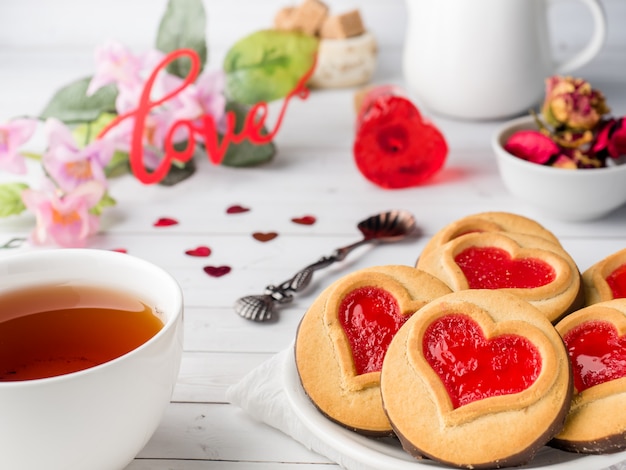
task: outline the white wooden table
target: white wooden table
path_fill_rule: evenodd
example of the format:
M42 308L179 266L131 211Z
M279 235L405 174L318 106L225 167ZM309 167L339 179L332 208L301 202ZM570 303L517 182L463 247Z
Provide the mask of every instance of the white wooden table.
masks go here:
M351 148L354 134L353 89L314 91L306 102L295 100L290 106L283 126L276 139L278 154L270 164L248 169L217 167L200 159L198 172L191 179L173 187L144 186L129 176L113 181L111 192L119 204L104 214L101 232L90 241L91 248L126 249L128 253L148 260L170 271L182 285L185 297L185 348L180 375L171 403L158 430L127 470L269 469L338 468L324 458L309 451L285 435L254 420L225 400L225 390L248 372L292 343L299 320L307 307L325 286L352 270L380 264L414 264L427 238L447 223L471 213L495 210L512 211L535 218L556 234L582 269L626 246L626 206L605 218L591 223L564 223L542 217L508 194L499 177L489 140L500 122L466 122L450 120L424 112L441 128L451 148L444 170L426 186L388 192L372 185L361 176L353 162ZM78 22L89 11L76 0L53 2L31 1L3 3L0 7L0 122L18 114L37 114L57 87L92 71L92 47L110 35L134 45L151 42L164 2L138 1L129 6L120 0L93 5L94 16ZM301 268L338 247L360 239L355 223L373 213L394 208L407 209L415 214L425 235L415 242L359 249L341 263L315 274L312 286L279 312L279 321L269 324L252 323L234 314L233 302L242 295L262 292L265 285L284 281ZM329 1L337 9L361 6L365 19L380 39L381 56L374 82L402 84L401 52L404 21L402 1L368 2ZM622 31L626 10L619 0L605 1L615 27L601 56L578 73L604 91L616 115L626 115L626 40ZM282 2L218 1L206 1L212 24L211 66L218 67L223 48L248 31L265 27ZM0 245L12 237L24 237L32 227L32 219L26 216L0 220ZM230 274L217 278L206 275L203 266L232 266ZM212 248L209 258L192 258L184 252L200 245ZM252 232L276 232L279 237L264 243L253 239ZM291 218L312 215L318 220L311 226L294 224ZM179 225L154 228L153 223L161 217L175 218ZM244 214L226 214L227 207L237 204L251 209ZM567 53L570 46L560 41L560 53ZM35 249L26 243L12 252ZM237 11L244 13L236 31ZM576 21L567 23L565 30L575 29ZM130 21L143 11L142 22ZM1 257L12 250L0 250Z

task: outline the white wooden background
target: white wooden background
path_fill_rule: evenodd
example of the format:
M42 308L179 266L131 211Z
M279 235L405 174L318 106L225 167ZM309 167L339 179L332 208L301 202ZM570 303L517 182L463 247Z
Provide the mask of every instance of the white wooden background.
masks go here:
M186 315L184 359L173 401L155 435L128 470L272 469L289 470L334 466L277 431L255 421L225 401L225 389L263 361L290 344L303 311L324 287L348 271L378 264L413 264L428 236L451 221L468 214L488 210L509 210L533 217L557 234L582 269L626 245L626 207L597 222L582 224L564 223L543 217L509 195L498 176L489 140L499 122L464 122L429 116L443 131L451 147L446 167L428 186L398 191L385 191L371 185L357 172L352 160L351 148L354 132L351 89L314 92L306 102L293 102L276 141L279 151L273 163L257 168L241 169L214 167L202 160L197 176L173 188L145 187L128 177L115 181L111 190L119 205L105 213L102 231L89 246L104 249L124 248L171 271L184 288ZM103 2L80 0L0 0L0 122L20 114L37 114L58 87L93 71L92 48L113 37L139 50L152 45L166 0L110 0ZM253 324L234 315L231 304L241 295L260 292L266 284L284 281L300 268L339 247L357 240L356 221L377 211L398 207L414 212L425 235L415 243L358 250L345 262L316 275L312 287L280 313L280 321L270 325ZM275 10L289 3L279 0L207 0L210 67L219 67L226 49L245 34L271 25ZM327 2L335 12L360 7L367 27L375 33L381 47L380 62L374 81L402 84L400 61L405 24L404 3L400 0L331 0ZM609 22L609 38L600 56L579 73L604 91L616 114L626 115L626 1L604 0ZM586 41L589 25L580 6L565 2L552 12L556 53L565 56ZM32 219L27 215L0 221L0 244L14 236L24 236L32 227ZM203 265L231 265L233 272L219 279L204 275ZM206 244L214 251L206 260L186 257L183 250ZM253 231L276 231L279 237L263 244L250 237ZM315 226L297 226L289 219L309 214L318 217ZM152 222L164 216L177 218L178 226L156 229ZM247 205L252 211L234 216L224 212L231 204ZM26 244L18 250L34 249Z

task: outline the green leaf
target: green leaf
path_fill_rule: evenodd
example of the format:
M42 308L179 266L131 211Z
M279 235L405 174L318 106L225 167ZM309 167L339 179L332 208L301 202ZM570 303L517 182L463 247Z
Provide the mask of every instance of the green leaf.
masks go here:
M8 183L0 185L0 217L7 217L12 215L16 215L24 211L26 208L22 200L21 195L22 191L28 188L28 185L21 183Z
M111 121L118 116L114 113L105 112L96 117L96 119L89 122L85 122L78 125L72 130L72 134L77 144L83 147L87 145L95 139L99 134Z
M228 52L224 60L224 70L226 74L226 88L228 97L232 100L246 104L254 104L261 101L268 102L282 98L292 91L306 72L310 70L314 63L318 45L318 40L311 36L296 32L273 30L264 30L252 34L238 41Z
M111 84L101 88L95 93L88 97L86 93L91 78L87 77L76 81L69 84L57 91L40 115L40 119L56 118L67 124L72 124L93 121L97 119L102 113L109 112L115 112L115 102L117 95L117 90L115 86Z
M271 161L276 152L276 148L273 142L261 145L253 144L247 139L239 143L230 143L222 161L222 165L233 167L244 167L257 165ZM235 126L235 133L240 134L248 112L248 107L240 103L228 102L226 106L226 112L232 111L236 115ZM267 131L264 126L260 134L267 135Z
M181 182L188 178L194 174L196 170L196 166L195 161L192 159L187 162L183 163L174 161L170 169L165 177L158 183L164 186L172 186Z
M131 173L129 158L129 153L117 150L116 150L113 155L109 163L105 169L105 174L107 178L115 178L127 174Z
M169 0L166 11L161 20L156 41L156 47L161 51L167 53L184 48L192 49L198 53L202 69L206 63L207 59L206 22L206 15L202 0ZM188 75L190 68L190 61L186 58L180 58L170 64L167 71L172 74L182 78Z
M92 207L89 211L91 213L98 216L101 214L106 207L111 207L116 205L117 201L109 195L108 190L103 196L96 206Z

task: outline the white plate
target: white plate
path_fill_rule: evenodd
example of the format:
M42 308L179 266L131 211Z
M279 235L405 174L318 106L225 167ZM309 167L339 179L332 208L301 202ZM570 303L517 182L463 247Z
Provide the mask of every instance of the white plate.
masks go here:
M311 433L324 443L343 455L367 468L382 470L411 470L441 468L451 468L429 460L416 460L403 451L397 440L391 438L385 439L367 438L342 427L324 417L310 401L302 388L295 364L294 353L287 355L283 374L284 388L289 402L297 416ZM553 470L581 470L604 469L626 460L626 451L614 454L602 455L585 455L570 453L544 446L529 464L515 468L526 469L537 468ZM625 464L617 468L626 468Z

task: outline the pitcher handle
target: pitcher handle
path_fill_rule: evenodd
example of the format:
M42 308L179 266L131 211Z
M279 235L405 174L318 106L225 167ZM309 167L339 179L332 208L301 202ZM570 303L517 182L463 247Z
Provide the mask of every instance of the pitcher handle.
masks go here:
M593 25L593 35L587 44L576 54L572 57L568 59L556 64L556 73L562 75L567 74L581 67L593 59L599 52L605 41L607 33L607 24L605 12L599 0L577 0L586 6L592 15ZM561 0L550 0L551 5Z

